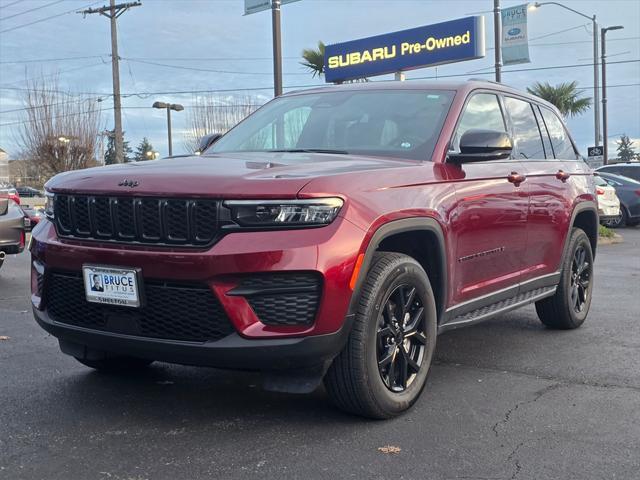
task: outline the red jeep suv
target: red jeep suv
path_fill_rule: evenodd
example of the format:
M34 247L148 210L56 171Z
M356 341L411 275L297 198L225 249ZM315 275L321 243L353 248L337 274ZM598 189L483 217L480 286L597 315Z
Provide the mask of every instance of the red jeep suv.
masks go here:
M573 329L584 323L591 301L598 220L594 176L579 154L556 108L540 99L492 82L426 83L416 81L341 85L296 92L274 99L228 132L200 155L111 166L60 174L46 184L47 218L34 229L32 244L32 300L36 321L59 340L61 350L94 369L114 371L143 367L154 361L263 371L265 388L290 392L311 392L323 381L330 397L342 409L369 417L386 418L401 413L415 402L424 387L439 333L473 323L534 302L541 321L550 328Z

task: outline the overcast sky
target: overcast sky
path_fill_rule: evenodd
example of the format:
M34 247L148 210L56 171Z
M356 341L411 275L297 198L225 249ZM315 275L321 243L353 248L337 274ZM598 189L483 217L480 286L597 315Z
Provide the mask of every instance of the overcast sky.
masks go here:
M269 11L243 17L243 0L142 0L143 5L127 12L118 20L122 92L129 95L123 99L123 120L126 139L134 146L146 135L163 156L167 154L165 112L149 108L155 100L182 103L187 110L194 101L194 93L152 93L237 89L236 95L245 95L248 88L265 88L248 92L263 103L272 95L271 24ZM109 20L96 14L84 17L72 12L90 5L96 7L109 1L72 0L0 0L0 146L11 155L18 151L15 123L24 119L24 111L11 111L22 107L21 92L25 79L58 72L61 87L72 92L88 92L105 109L111 106L111 82ZM487 58L408 72L407 78L461 74L492 79L493 39L492 0L301 0L283 7L282 17L284 68L284 85L293 87L320 84L298 63L302 48L315 46L318 40L332 43L444 21L473 14L485 14ZM555 83L576 80L588 96L593 96L593 67L563 68L508 73L512 70L591 63L593 58L591 24L589 20L553 5L547 5L529 14L529 27L531 63L504 68L503 82L520 89L540 80ZM600 25L624 25L624 30L608 32L609 62L626 61L608 66L609 133L613 138L625 133L637 141L636 148L640 148L640 0L564 0L564 4L589 15L596 14ZM583 153L593 142L593 112L569 120L569 126ZM174 153L181 153L186 113L174 113ZM112 129L112 116L108 110L104 112L104 125ZM502 1L504 7L521 4L516 1Z

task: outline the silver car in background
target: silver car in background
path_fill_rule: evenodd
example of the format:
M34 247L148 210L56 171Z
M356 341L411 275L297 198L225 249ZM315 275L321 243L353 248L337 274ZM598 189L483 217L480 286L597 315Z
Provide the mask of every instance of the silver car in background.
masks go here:
M17 254L23 251L25 246L25 216L18 203L19 199L15 195L7 190L0 190L0 267L1 267L7 254Z

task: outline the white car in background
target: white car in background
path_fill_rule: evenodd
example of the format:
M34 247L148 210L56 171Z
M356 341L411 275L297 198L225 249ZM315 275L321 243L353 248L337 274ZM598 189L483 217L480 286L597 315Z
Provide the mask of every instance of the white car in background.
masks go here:
M596 172L595 177L596 188L598 199L598 210L600 223L604 224L606 222L618 217L620 213L620 202L615 190L615 188L610 185L601 177Z

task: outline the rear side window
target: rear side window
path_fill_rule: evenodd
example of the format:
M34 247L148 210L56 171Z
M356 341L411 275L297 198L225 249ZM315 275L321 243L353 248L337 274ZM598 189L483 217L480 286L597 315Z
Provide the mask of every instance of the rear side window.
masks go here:
M452 147L453 151L459 151L459 144L461 136L467 131L471 129L480 129L501 131L506 132L504 120L497 96L493 94L483 94L475 94L468 102L463 113L455 135Z
M542 137L545 154L546 159L554 159L554 155L548 131L542 118L539 107L533 103L533 108L538 124Z
M540 107L542 116L550 137L556 159L566 159L575 160L577 155L565 128L562 122L555 113L548 109L543 107Z
M532 107L530 103L522 100L510 97L505 97L505 105L512 122L514 139L519 158L530 159L545 159L545 154L543 144L539 128Z

